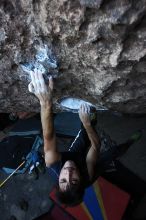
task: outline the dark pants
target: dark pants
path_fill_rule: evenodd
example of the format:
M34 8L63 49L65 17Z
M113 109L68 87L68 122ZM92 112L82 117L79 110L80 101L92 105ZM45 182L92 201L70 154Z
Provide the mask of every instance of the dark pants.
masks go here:
M96 178L100 175L114 184L118 185L121 188L131 194L132 197L136 198L140 197L146 193L146 182L144 181L132 172L116 159L120 156L126 151L132 143L130 142L125 142L125 143L115 146L115 145L107 151L104 153L100 154L100 159L97 163L97 174ZM86 155L88 151L91 144L85 129L84 130L83 125L81 129L69 148L69 151L74 152L80 152L83 154L81 155ZM109 169L109 165L113 160L116 168L116 171L111 172L107 172L105 171Z
M83 154L87 154L88 151L90 146L91 146L91 143L89 139L86 131L83 126L82 127L75 138L72 142L72 143L69 148L69 151L74 152L79 152ZM131 145L131 143L126 142L126 143L118 145L114 145L108 150L101 154L100 153L100 158L98 162L98 164L102 164L102 165L106 170L106 166L109 164L123 153L123 151Z

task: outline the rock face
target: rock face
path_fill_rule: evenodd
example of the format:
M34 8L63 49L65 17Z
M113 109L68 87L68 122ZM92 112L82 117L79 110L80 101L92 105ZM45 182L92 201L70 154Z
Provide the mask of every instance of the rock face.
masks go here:
M109 0L32 0L6 0L1 0L0 3L0 112L23 111L39 111L39 102L33 95L29 93L27 87L29 82L28 78L19 64L27 62L33 58L34 54L34 47L37 42L43 42L53 49L59 64L59 74L55 81L54 102L55 105L60 98L68 96L84 99L96 105L100 104L110 109L121 112L130 113L146 113L146 0Z

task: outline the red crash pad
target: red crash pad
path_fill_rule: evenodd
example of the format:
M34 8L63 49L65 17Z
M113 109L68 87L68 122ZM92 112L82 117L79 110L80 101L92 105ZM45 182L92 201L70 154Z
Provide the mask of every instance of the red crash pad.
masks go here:
M121 220L124 213L126 209L130 199L130 195L126 192L125 192L118 187L114 185L106 180L100 177L97 179L99 180L94 183L94 188L97 183L99 186L102 197L102 199L104 206L105 211L107 219L108 220Z
M74 217L78 220L78 219L81 220L91 220L90 214L88 213L88 209L86 213L86 207L84 207L84 205L82 203L74 207L67 207L62 205L61 207L64 209ZM57 201L57 200L55 196L55 188L50 194L51 199L53 199L56 203Z
M76 220L62 209L62 208L55 204L51 210L47 213L33 220Z
M125 192L119 188L101 177L99 177L97 181L91 186L86 190L87 195L83 197L87 199L79 205L71 208L62 206L65 210L78 220L98 220L102 219L107 220L121 220L127 206L130 198L129 194ZM55 195L55 189L50 193L50 197L57 203L57 201ZM95 216L95 211L93 214L93 211L97 209L100 208L100 212L102 213L102 217L101 215ZM90 199L89 203L88 204L87 198L89 197L88 193L90 193L92 192L94 199ZM96 206L98 202L98 207L95 207ZM97 199L97 202L95 202L95 199Z

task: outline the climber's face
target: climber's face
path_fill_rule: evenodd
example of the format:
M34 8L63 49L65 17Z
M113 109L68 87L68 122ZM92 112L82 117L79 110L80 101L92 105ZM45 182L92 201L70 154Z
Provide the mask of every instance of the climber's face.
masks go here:
M76 165L73 161L66 161L66 162L62 168L59 176L59 187L61 191L66 191L69 187L74 186L74 187L78 187L78 186L80 182L80 174L78 169Z

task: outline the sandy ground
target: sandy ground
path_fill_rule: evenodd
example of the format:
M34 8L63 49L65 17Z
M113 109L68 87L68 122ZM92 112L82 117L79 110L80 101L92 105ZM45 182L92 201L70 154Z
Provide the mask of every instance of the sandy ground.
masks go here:
M28 174L18 175L13 177L9 180L5 186L0 189L0 220L31 220L36 217L48 211L52 204L48 196L53 186L53 182L47 173L41 174L39 180L30 179L30 176ZM139 117L117 116L112 114L106 113L99 113L98 116L98 125L102 128L115 140L119 143L123 142L135 131L139 129L143 129L143 136L140 141L130 147L126 153L121 159L122 163L127 167L133 172L146 181L146 117ZM145 196L135 211L135 216L139 219L146 220L146 198ZM58 138L58 144L62 150L64 149L67 144L69 140L62 139ZM7 175L0 171L0 181L6 178Z

